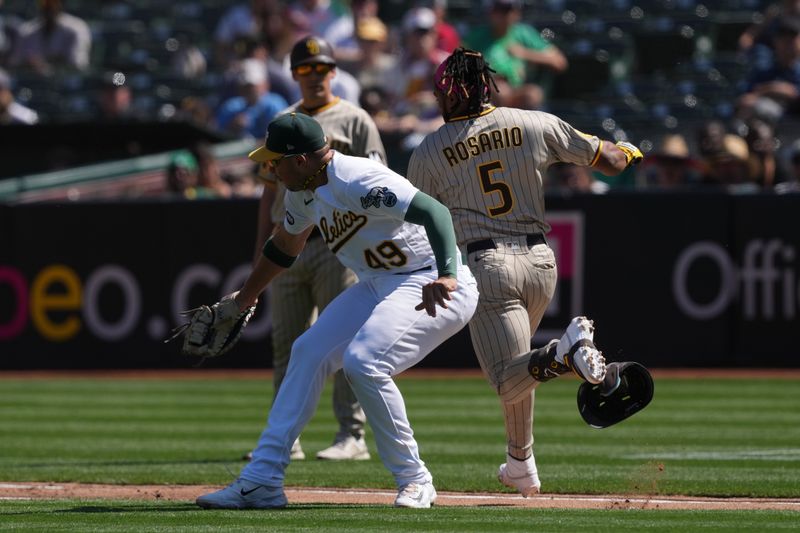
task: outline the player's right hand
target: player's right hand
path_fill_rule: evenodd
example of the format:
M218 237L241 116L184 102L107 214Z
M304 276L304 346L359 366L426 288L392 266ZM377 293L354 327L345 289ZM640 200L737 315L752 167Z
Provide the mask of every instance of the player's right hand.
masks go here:
M424 309L430 316L435 317L437 304L446 310L448 307L445 300L450 300L452 299L449 293L457 290L457 282L456 278L447 276L440 277L436 280L422 287L422 302L415 307L415 310L419 311Z

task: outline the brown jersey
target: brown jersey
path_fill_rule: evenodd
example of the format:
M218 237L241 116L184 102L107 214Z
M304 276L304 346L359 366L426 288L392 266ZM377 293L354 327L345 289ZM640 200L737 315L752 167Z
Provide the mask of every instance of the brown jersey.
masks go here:
M478 116L452 119L426 138L413 152L407 174L408 179L420 190L439 200L450 208L459 244L490 238L548 232L550 228L545 219L543 176L548 166L556 162L567 162L582 165L591 165L599 155L601 142L597 137L584 134L554 115L543 112L491 106Z

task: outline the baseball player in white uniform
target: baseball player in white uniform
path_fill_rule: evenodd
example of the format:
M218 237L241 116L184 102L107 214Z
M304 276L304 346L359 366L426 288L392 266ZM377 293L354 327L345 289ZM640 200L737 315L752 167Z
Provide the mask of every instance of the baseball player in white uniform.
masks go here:
M502 400L507 436L507 458L498 471L498 480L526 496L539 492L541 486L533 453L533 390L539 383L571 371L590 383L601 383L605 374L605 360L593 344L593 323L585 317L573 318L563 337L540 349L530 350L530 342L554 293L557 277L556 260L544 237L550 228L545 219L542 176L549 165L559 161L591 166L606 174L616 174L642 158L640 150L628 143L610 143L582 133L555 116L544 112L494 107L488 102L495 87L490 68L479 53L459 48L436 71L435 93L446 124L425 138L412 155L407 178L421 190L450 207L460 247L467 253L467 262L478 283L481 298L469 328L474 348L483 372Z
M292 344L314 321L317 315L342 291L356 282L355 274L339 262L323 240L319 231L315 229L309 237L302 255L270 287L270 307L272 315L273 386L276 395L287 370ZM366 111L334 95L330 85L337 73L333 50L329 43L316 36L305 36L295 44L290 54L292 73L300 88L302 99L281 113L299 112L312 116L322 126L330 147L343 154L370 158L385 164L386 155L377 127ZM333 393L333 410L339 426L331 446L318 452L316 458L331 460L368 460L370 456L365 439L365 415L342 371L334 374ZM285 188L272 172L262 172L261 177L267 182L260 202L256 247L258 256L265 240L285 218L284 198ZM298 437L292 449L292 460L306 458Z
M291 445L314 413L327 376L342 367L373 429L379 457L395 478L398 490L395 506L427 508L437 499L431 476L420 457L401 394L392 377L420 361L437 346L464 327L471 318L478 301L477 285L467 266L462 266L448 209L415 188L406 179L371 159L346 156L329 148L319 123L305 114L293 113L274 118L268 128L265 145L251 153L252 160L269 163L287 189L285 222L264 245L263 253L235 300L243 310L252 305L269 282L292 263L315 225L336 257L357 274L359 281L334 299L310 328L294 342L286 375L250 463L245 466L237 480L224 489L198 497L197 504L205 508L277 508L288 504L283 489L285 467L289 464Z

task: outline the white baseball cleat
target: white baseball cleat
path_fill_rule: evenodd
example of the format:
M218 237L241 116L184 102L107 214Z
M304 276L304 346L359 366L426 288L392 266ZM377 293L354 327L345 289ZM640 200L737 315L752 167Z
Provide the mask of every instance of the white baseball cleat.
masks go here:
M566 330L565 334L560 339L556 348L556 361L562 359L563 363L585 381L595 384L601 383L605 376L606 367L604 358L593 342L594 329L592 321L582 315L572 319Z
M520 461L510 456L507 456L507 462L500 465L497 476L499 481L507 487L517 490L523 497L527 498L540 492L541 484L536 469L535 461L532 456L525 461Z
M290 454L290 460L304 460L306 456L303 450L300 442L298 437L294 442L291 449Z
M270 487L239 478L227 487L218 491L200 496L196 500L197 505L206 509L273 509L286 507L288 502L282 487Z
M365 440L362 438L357 439L349 434L346 438L335 441L333 445L317 453L317 459L328 460L370 460L370 455Z
M437 497L437 493L431 481L424 483L411 483L405 486L400 489L394 503L394 507L419 508L430 508L434 503Z

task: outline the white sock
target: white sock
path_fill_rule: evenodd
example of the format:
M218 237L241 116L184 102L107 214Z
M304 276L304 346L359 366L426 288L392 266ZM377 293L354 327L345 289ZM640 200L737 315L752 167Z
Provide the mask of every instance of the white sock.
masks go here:
M529 458L524 461L521 461L507 454L507 461L506 466L507 470L512 477L521 477L533 474L537 474L537 467L533 453Z

